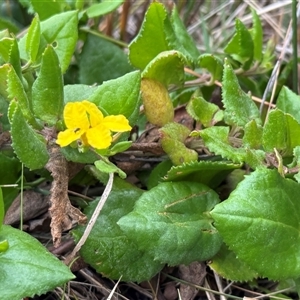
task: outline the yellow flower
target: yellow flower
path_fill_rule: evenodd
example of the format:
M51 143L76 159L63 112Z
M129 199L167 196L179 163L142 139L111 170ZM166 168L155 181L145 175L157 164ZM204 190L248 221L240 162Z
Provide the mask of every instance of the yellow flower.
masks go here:
M113 115L104 117L102 113L94 103L85 100L81 102L70 102L66 104L63 115L65 124L67 128L64 132L59 132L56 143L62 147L64 147L75 141L80 139L84 146L88 146L89 145L96 149L106 149L112 144L112 137L111 132L124 132L132 130L128 120L122 115Z

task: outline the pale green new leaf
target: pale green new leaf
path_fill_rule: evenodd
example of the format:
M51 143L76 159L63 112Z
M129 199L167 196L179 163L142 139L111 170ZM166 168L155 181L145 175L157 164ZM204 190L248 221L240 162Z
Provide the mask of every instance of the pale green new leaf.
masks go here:
M180 165L184 163L192 162L193 161L197 161L198 157L198 153L196 151L185 146L184 141L189 136L190 130L185 126L179 123L173 122L169 122L162 127L159 131L160 137L160 142L163 149L168 155L174 165Z
M261 147L262 141L262 136L263 130L262 126L258 125L255 120L251 120L250 122L246 124L244 129L243 144L245 146L254 149L258 149Z
M212 153L213 151L216 155L220 155L224 158L231 160L235 163L240 163L245 161L245 149L235 148L230 144L228 134L229 136L229 127L219 126L213 126L215 127L210 127L200 131L199 134L203 139L205 144Z
M136 38L133 40L129 46L129 59L132 65L142 70L146 67L149 62L161 52L169 50L164 31L164 21L167 17L167 13L165 8L162 3L154 2L150 4L150 5L147 11L140 31Z
M46 143L45 139L34 130L26 121L19 106L17 106L14 111L11 122L11 130L12 146L14 150L21 162L25 164L28 168L33 170L43 168L48 161L49 157L47 150Z
M18 77L21 79L22 77L21 65L20 60L20 55L17 42L15 38L7 37L6 37L0 40L0 54L2 57L5 63L9 63L14 69Z
M273 152L275 147L284 156L292 156L294 147L295 147L300 145L300 124L289 114L285 113L278 109L277 109L270 112L266 123L263 129L263 133L262 140L265 151L269 152Z
M30 26L28 30L26 41L26 50L27 54L30 59L31 62L35 62L38 53L40 42L40 37L41 33L39 17L37 14L33 19Z
M32 87L32 103L33 109L35 116L46 123L50 126L55 125L58 120L62 117L64 100L63 99L63 80L60 67L58 58L52 46L48 45L42 56L42 60L39 74Z
M254 119L258 123L256 124L261 124L260 114L258 108L249 96L241 89L237 78L229 62L225 60L223 73L222 90L222 101L224 104L225 109L224 116L226 122L230 125L235 125L243 127L250 121Z
M90 5L86 11L87 14L89 18L92 18L104 15L109 13L113 11L119 7L124 1L125 0L113 0L115 1L108 0L104 0L100 3L97 3Z
M57 287L62 285L75 277L71 272L68 267L61 262L56 257L46 250L44 246L28 234L22 231L3 224L0 233L1 239L5 238L9 244L9 248L4 252L0 253L0 260L1 270L0 277L1 295L1 299L5 300L18 299L22 299L28 297L32 297L35 295L40 295L52 290ZM18 284L15 283L17 279Z
M11 66L9 64L5 64L1 66L0 67L0 94L5 98L5 102L9 96L9 94L7 90L7 80L8 74L11 69Z
M147 251L139 250L137 244L127 236L120 229L116 222L122 217L131 211L137 199L142 195L143 191L132 186L126 182L115 179L114 186L86 242L81 249L80 253L86 262L96 269L98 272L111 279L119 279L122 275L122 279L126 281L141 281L148 280L161 270L163 266L160 262L154 261L153 257ZM84 212L90 218L98 202L94 200ZM73 232L77 241L83 233L85 227L79 226Z
M197 48L195 43L188 32L180 17L177 9L174 4L170 18L166 18L164 23L165 27L166 40L168 41L168 45L170 49L174 49L179 51L183 53L187 57L187 61L189 61L192 66L195 65L197 59L199 55L199 51Z
M253 54L253 58L258 61L260 61L262 60L263 48L263 34L262 25L260 19L255 10L252 9L252 15L253 27L249 31L251 35L252 36L254 49Z
M8 96L10 100L16 100L20 108L21 109L25 119L33 126L37 128L39 128L39 127L33 114L32 111L31 105L28 98L23 85L17 74L12 66L9 65L7 71L7 88Z
M233 252L253 270L261 276L276 280L288 278L299 278L300 272L300 219L299 215L300 207L300 203L296 195L300 194L300 185L292 180L283 178L276 170L270 170L265 168L257 169L257 170L245 178L230 195L228 199L215 207L211 213L214 220L214 225L220 233L224 241Z
M111 173L116 173L123 179L127 178L126 177L126 173L124 172L115 165L112 163L108 161L100 160L98 160L94 162L95 167L101 172L108 174Z
M278 96L276 104L276 107L284 112L289 114L292 115L300 124L300 96L296 94L287 87L283 86Z
M198 59L198 64L201 68L205 68L206 69L211 73L212 77L210 81L210 83L212 83L216 80L220 80L222 76L223 66L222 60L216 56L215 56L212 54L205 53L205 54L200 55Z
M205 127L210 127L214 125L222 120L224 115L223 111L219 109L219 107L213 103L207 102L203 97L199 96L195 96L193 97L192 97L188 104L186 108L188 113L196 120L201 122Z
M253 41L251 35L245 25L238 19L236 19L235 28L236 28L236 32L233 37L226 46L224 50L224 52L230 54L234 59L242 64L245 70L249 69L250 66L253 59L254 46Z
M206 186L198 183L190 182L165 182L158 185L149 191L145 192L137 201L133 211L119 220L118 224L128 237L134 241L138 245L140 249L145 251L154 257L154 261L157 261L171 265L188 264L196 260L202 261L210 258L217 253L221 245L222 241L218 233L212 225L212 221L208 215L208 213L219 201L218 195L212 190Z

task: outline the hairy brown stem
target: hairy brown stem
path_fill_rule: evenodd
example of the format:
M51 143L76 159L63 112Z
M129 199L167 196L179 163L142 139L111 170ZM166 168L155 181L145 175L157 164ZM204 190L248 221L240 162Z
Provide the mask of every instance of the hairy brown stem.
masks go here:
M51 217L51 231L54 247L59 247L61 240L62 232L71 228L73 222L78 222L76 223L82 224L86 222L86 216L78 209L72 206L69 199L68 194L68 182L69 178L68 171L68 164L66 160L60 151L60 147L56 145L51 145L49 148L50 159L46 165L47 171L48 169L53 178L50 200L51 206L49 210Z

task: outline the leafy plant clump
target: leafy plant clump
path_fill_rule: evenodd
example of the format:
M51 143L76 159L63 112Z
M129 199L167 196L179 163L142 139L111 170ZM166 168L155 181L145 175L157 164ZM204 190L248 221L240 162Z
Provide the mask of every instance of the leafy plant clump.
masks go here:
M274 60L270 43L264 48L262 24L256 12L252 10L252 26L250 30L240 19L236 20L234 33L224 46L222 54L201 53L186 29L175 4L170 11L164 4L155 1L148 6L139 32L124 51L119 46L127 46L98 32L95 25L85 26L101 19L118 8L124 1L105 1L88 5L89 1L62 1L41 3L33 0L20 2L34 16L22 37L13 35L19 31L10 20L0 34L0 103L1 111L0 196L0 279L1 299L15 299L43 294L76 278L67 265L51 254L34 238L27 233L4 224L4 217L20 190L5 185L18 184L23 194L24 189L38 189L50 179L49 211L51 218L51 233L54 247L58 247L65 238L62 233L72 231L72 237L79 246L73 254L77 254L100 274L111 279L140 282L150 280L166 266L189 265L196 261L207 262L210 268L225 279L235 281L251 281L262 277L281 282L291 280L296 285L300 276L299 203L297 196L300 192L300 97L283 85L278 88L275 106L263 100L261 104L254 101L249 90L261 96L266 88ZM115 177L110 194L98 192L91 203L84 203L83 196L75 202L68 192L69 185L109 185L113 173ZM222 101L210 101L220 85ZM134 186L126 177L134 173L139 183ZM141 170L144 158L150 166L147 171ZM154 165L149 158L158 159L159 163Z

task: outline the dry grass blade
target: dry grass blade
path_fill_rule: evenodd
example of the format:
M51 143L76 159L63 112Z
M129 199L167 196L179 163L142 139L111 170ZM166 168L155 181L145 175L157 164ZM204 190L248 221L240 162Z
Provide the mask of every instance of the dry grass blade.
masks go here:
M68 264L72 261L83 245L87 239L93 227L96 222L99 215L109 195L112 188L114 175L113 173L109 173L109 179L104 191L90 220L88 223L86 228L81 238L70 255L66 258L65 263Z

